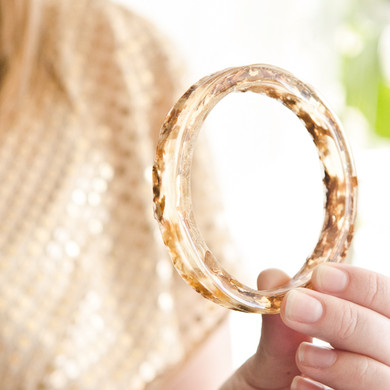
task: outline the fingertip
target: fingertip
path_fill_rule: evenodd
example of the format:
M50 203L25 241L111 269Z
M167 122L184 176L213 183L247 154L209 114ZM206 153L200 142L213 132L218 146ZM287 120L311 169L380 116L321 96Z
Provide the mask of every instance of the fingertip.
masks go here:
M278 269L269 269L262 271L259 275L257 279L257 286L259 290L264 290L276 288L288 283L291 278L284 272Z
M301 377L299 376L295 376L297 377L294 377L292 382L291 385L291 390L297 390L299 385L300 379Z
M341 267L337 265L329 263L324 263L315 268L313 272L311 280L314 288L320 291L331 293L340 293L346 289L350 282L350 278L348 273Z
M306 341L304 341L300 343L296 351L295 358L296 363L298 367L299 367L303 360L303 352L305 348L306 347L312 345L312 342Z
M320 383L312 380L309 378L302 376L295 376L291 384L291 390L325 390L330 388L326 387Z

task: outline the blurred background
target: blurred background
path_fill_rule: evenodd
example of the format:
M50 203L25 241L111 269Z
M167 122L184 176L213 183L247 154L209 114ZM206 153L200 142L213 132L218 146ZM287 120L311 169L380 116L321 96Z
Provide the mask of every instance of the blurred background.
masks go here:
M178 63L178 75L183 81L183 91L203 76L228 67L258 63L268 63L284 68L314 87L339 116L353 151L359 179L359 203L357 227L349 259L354 264L390 275L390 2L386 0L297 0L290 2L255 0L200 0L189 2L174 0L119 0L124 4L153 22L173 45ZM241 257L248 284L254 286L258 273L265 268L279 267L293 276L315 245L323 219L323 198L322 175L315 147L305 129L294 115L278 103L262 96L247 93L229 95L216 106L205 123L203 135L209 139L213 161L225 211L224 217L231 232L233 254ZM260 316L232 312L231 321L234 366L238 366L255 351L260 330Z

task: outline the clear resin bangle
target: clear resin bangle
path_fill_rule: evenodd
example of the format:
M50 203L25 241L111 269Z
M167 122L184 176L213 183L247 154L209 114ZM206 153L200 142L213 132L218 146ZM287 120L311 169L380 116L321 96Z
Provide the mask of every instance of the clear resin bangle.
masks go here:
M179 100L169 113L161 130L153 172L153 184L155 216L158 221L165 244L168 248L175 267L183 278L197 291L207 298L225 307L240 311L262 313L278 313L282 299L288 290L298 287L310 287L310 280L313 269L322 262L341 262L345 257L352 239L356 214L357 182L352 156L338 120L313 89L288 72L270 65L257 64L223 70L202 79L190 88ZM274 290L255 290L239 282L223 268L207 246L198 228L193 214L191 195L191 171L193 151L198 133L207 115L220 100L230 92L256 92L278 100L296 114L301 120L314 140L324 172L323 180L325 189L325 217L319 239L312 254L308 257L302 267L288 284Z

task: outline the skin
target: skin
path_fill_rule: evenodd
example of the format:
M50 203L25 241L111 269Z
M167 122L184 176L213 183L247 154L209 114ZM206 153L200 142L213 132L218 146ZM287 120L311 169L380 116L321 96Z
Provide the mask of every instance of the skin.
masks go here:
M146 390L217 390L227 377L227 373L232 372L231 355L230 342L229 344L230 332L228 321L224 320L220 325L197 350L196 352L192 354L191 358L185 361L183 365L178 368L172 373L168 377L164 376L163 381L159 380L153 382Z
M299 289L289 292L283 301L280 315L264 315L261 340L257 351L219 390L315 390L322 389L349 390L386 390L390 389L390 278L367 270L344 264L323 264L315 270L312 277L313 290ZM277 270L267 270L259 276L258 287L263 289L276 287L288 280L288 276ZM315 346L311 343L312 336L329 342L331 347L327 348Z

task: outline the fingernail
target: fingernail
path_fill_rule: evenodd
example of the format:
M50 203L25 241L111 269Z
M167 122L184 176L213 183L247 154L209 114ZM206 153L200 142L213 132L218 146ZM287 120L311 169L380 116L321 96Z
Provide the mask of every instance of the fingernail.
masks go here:
M338 268L334 267L330 265L323 264L316 268L314 274L315 282L322 291L333 292L339 292L343 290L347 287L348 281L348 275L342 270Z
M291 386L291 390L331 390L329 387L313 381L308 378L300 377L299 376L294 378L292 383Z
M327 368L331 366L335 363L337 356L336 352L329 348L323 347L319 347L309 343L302 343L298 350L298 361L304 365L309 367L318 368Z
M321 318L323 311L322 304L316 299L310 295L299 290L291 290L286 297L286 301L285 314L287 318L293 321L304 323L313 323L317 321Z

